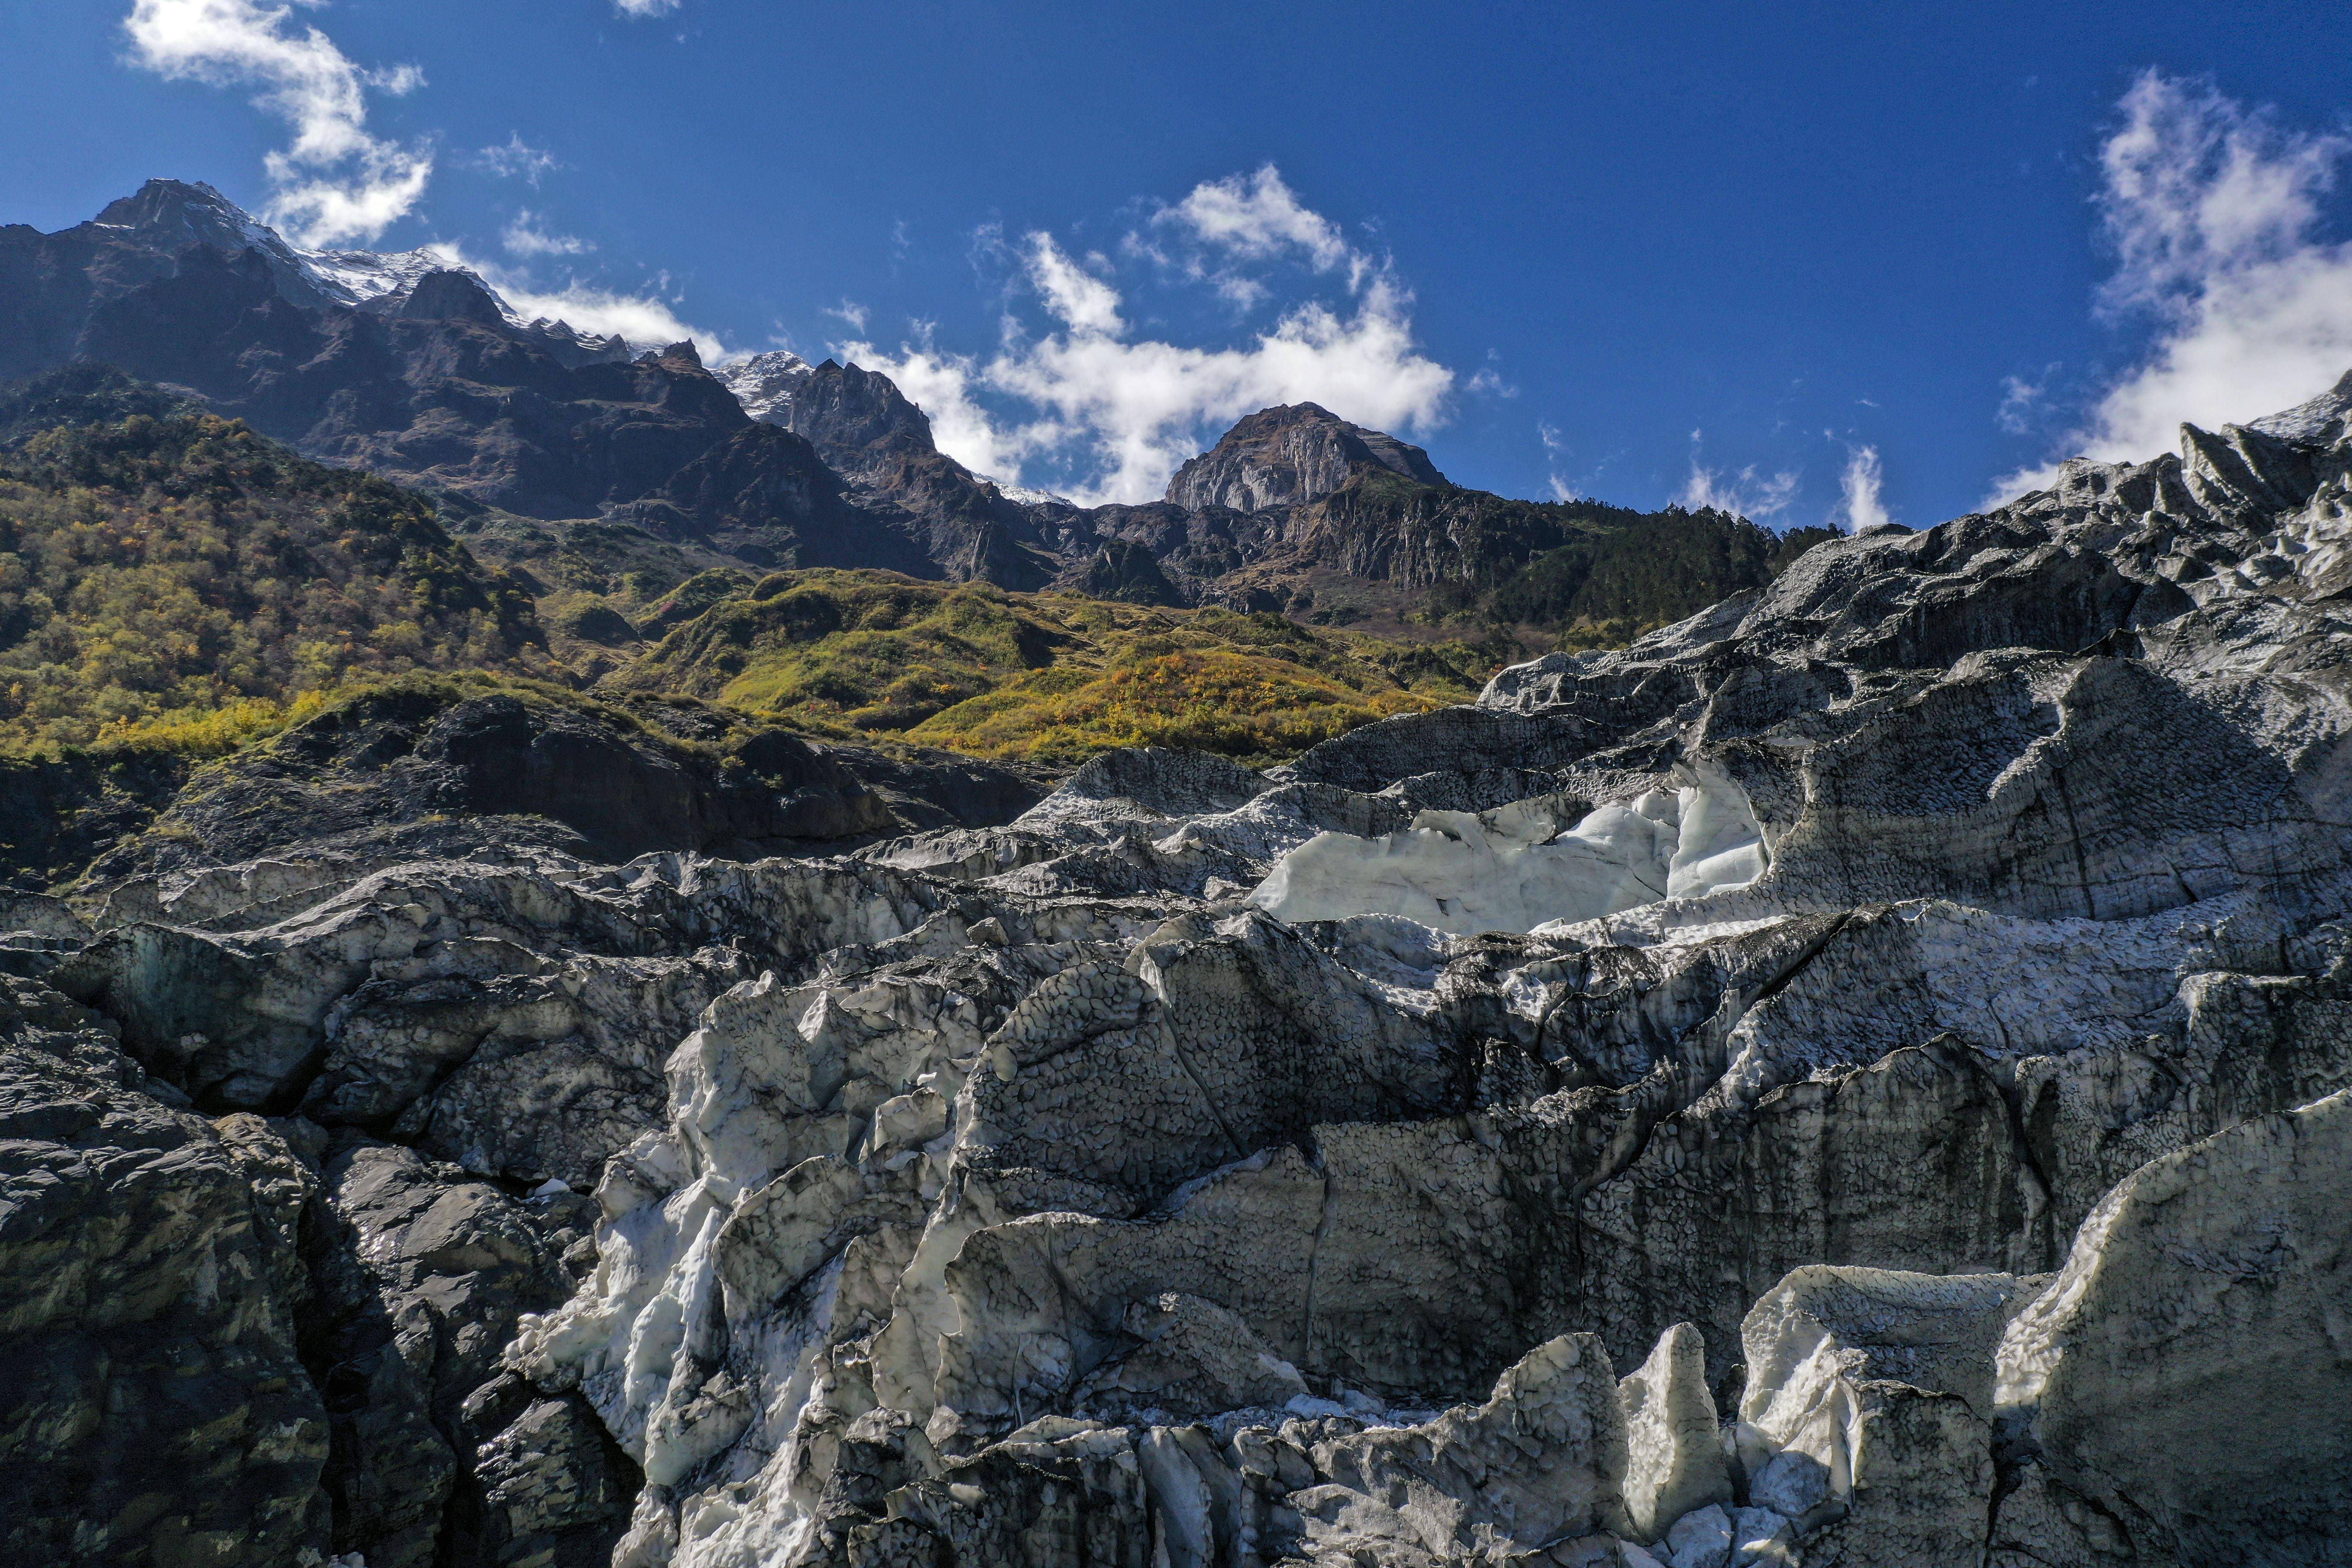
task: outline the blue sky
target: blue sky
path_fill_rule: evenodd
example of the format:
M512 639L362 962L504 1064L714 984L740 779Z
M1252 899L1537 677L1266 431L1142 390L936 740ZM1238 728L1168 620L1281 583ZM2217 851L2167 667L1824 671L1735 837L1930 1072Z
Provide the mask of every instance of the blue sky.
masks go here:
M2315 392L2352 363L2352 249L2344 245L2352 7L2298 4L2077 5L780 4L770 0L351 0L280 11L257 0L47 0L0 9L0 219L62 227L154 174L205 180L310 237L397 250L432 242L584 323L690 327L710 350L842 351L897 374L973 466L1087 498L1152 494L1175 459L1256 401L1303 395L1420 440L1455 480L1522 496L1574 491L1635 505L1721 499L1774 523L1955 516L2069 449L2148 456L2179 419L2247 418Z

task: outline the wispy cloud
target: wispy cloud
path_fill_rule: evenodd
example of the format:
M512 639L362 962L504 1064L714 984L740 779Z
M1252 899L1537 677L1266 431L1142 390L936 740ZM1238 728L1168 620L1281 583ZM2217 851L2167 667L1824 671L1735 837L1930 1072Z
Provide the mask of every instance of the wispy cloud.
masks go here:
M1703 461L1703 431L1693 430L1689 476L1674 500L1689 510L1713 510L1760 521L1784 511L1796 496L1801 479L1798 472L1785 470L1764 475L1753 463L1735 471L1707 468Z
M581 255L594 249L593 245L576 237L551 232L544 227L540 216L524 208L502 233L501 242L508 254L528 258Z
M1302 254L1318 272L1344 267L1353 271L1369 267L1369 260L1348 244L1337 225L1302 205L1271 163L1249 175L1235 174L1199 184L1179 203L1157 211L1154 225L1183 233L1202 246L1244 260L1267 260L1291 254Z
M398 97L424 84L414 67L373 70L357 66L318 27L292 26L290 7L238 0L137 0L125 22L134 63L170 79L257 89L257 105L284 119L295 132L289 147L268 153L265 165L276 189L267 216L303 244L324 245L372 240L415 207L430 178L435 163L430 149L384 140L366 129L370 89Z
M667 15L677 9L682 0L614 0L614 8L618 15L634 19L652 19Z
M2099 209L2118 261L2098 300L2102 316L2119 324L2149 324L2154 338L2135 364L2107 386L2049 464L2025 468L1998 481L1994 500L2053 482L2059 457L2079 454L2108 461L2144 458L2174 445L2180 422L2208 426L2258 417L2315 395L2352 366L2352 245L2321 239L2322 203L2352 146L2352 136L2289 131L2266 109L2251 110L2211 88L2149 71L2120 100L2120 122L2103 146Z
M635 294L572 278L556 286L545 285L525 268L506 267L468 254L455 244L436 243L425 247L446 266L474 272L493 289L523 318L566 321L581 331L602 336L618 335L641 347L691 340L706 363L717 363L740 354L716 332L689 324L677 314L676 302L656 293Z
M1559 429L1548 422L1539 420L1536 427L1538 438L1545 450L1549 469L1547 476L1548 484L1555 500L1564 502L1578 499L1574 487L1559 472L1559 464L1565 452L1565 446Z
M1049 312L1079 335L1116 337L1127 331L1119 313L1121 297L1110 283L1066 256L1050 237L1041 232L1028 236L1027 271ZM1087 258L1094 268L1107 269L1108 263L1099 255Z
M481 148L470 159L473 167L499 178L521 178L536 189L544 174L563 166L551 153L527 145L518 133L511 133L506 143Z
M861 332L866 330L870 313L867 307L845 297L838 306L824 308L822 313L840 320L853 331Z
M1171 469L1196 451L1211 427L1271 404L1314 400L1353 420L1386 429L1428 428L1442 421L1456 374L1423 353L1412 335L1411 294L1385 268L1358 267L1333 224L1300 205L1270 165L1256 174L1205 183L1171 208L1164 226L1221 256L1260 259L1294 253L1317 271L1347 270L1351 299L1341 307L1316 299L1295 303L1272 326L1235 347L1199 347L1139 337L1131 324L1112 259L1097 252L1075 257L1049 234L1031 232L1015 244L983 234L976 248L1013 261L1020 295L1036 302L1049 324L1034 335L1009 310L995 352L985 356L943 351L926 329L891 353L866 341L839 345L841 352L891 376L931 416L941 447L979 470L1016 482L1024 465L1042 460L1057 469L1055 485L1090 500L1141 501L1159 496ZM1217 268L1204 265L1185 274L1226 292ZM1167 251L1132 250L1165 264Z
M1851 534L1895 521L1883 500L1883 466L1878 449L1874 446L1864 446L1853 449L1841 477L1841 500L1829 521Z
M2009 375L2002 379L2002 397L1995 412L1995 421L2001 429L2015 436L2028 434L2046 415L2050 406L2049 388L2061 366L2056 362L2043 367L2037 376Z
M1373 257L1349 244L1339 226L1302 203L1271 163L1248 174L1238 174L1200 184L1179 203L1157 206L1143 232L1129 233L1122 247L1193 281L1206 283L1226 302L1244 313L1271 299L1275 289L1254 268L1291 261L1316 274L1345 271L1349 291L1357 293L1382 267Z

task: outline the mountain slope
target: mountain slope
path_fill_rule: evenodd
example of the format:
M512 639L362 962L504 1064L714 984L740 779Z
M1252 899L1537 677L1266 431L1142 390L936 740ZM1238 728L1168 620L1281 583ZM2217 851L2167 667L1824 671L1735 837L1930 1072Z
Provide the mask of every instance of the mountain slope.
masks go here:
M702 601L652 649L604 678L606 690L687 693L831 734L889 736L983 756L1067 763L1122 744L1181 744L1251 761L1275 761L1365 721L1467 697L1493 666L1493 653L1462 645L1406 646L1303 627L1276 616L1165 609L1099 602L1070 595L1020 595L977 584L949 586L866 573L783 573Z
M0 456L0 741L81 742L170 720L212 716L242 700L271 707L350 679L416 668L465 666L522 672L549 667L530 598L516 580L481 564L439 525L431 504L379 479L298 458L240 424L204 413L135 414L117 424L68 424L26 436ZM0 427L26 423L29 407L49 423L118 408L131 391L121 384L68 376L34 384L0 407Z

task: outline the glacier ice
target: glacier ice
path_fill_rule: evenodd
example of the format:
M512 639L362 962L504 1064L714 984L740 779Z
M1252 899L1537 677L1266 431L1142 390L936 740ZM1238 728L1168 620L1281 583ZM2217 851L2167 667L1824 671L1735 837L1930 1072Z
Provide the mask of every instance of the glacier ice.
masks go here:
M1592 806L1566 795L1545 795L1478 813L1424 809L1404 830L1371 837L1325 831L1284 856L1247 900L1285 921L1332 921L1370 914L1400 916L1448 932L1527 931L1547 924L1584 921L1672 898L1695 898L1754 883L1769 868L1769 853L1745 794L1727 777L1711 769L1678 790L1648 790L1628 800Z

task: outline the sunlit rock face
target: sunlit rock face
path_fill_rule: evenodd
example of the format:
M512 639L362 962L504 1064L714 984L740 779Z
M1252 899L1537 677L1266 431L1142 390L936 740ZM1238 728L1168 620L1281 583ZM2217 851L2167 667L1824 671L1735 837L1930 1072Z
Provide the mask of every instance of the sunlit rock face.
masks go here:
M25 1090L10 1182L76 1194L35 1233L0 1222L0 1264L23 1279L194 1276L124 1240L156 1212L208 1239L232 1312L154 1310L134 1325L170 1354L240 1353L283 1383L292 1342L319 1397L250 1397L290 1424L284 1461L155 1500L260 1563L358 1551L370 1562L868 1564L1394 1565L2330 1563L2352 1557L2342 1420L2343 1093L2352 1088L2352 628L2339 599L2351 455L2341 395L2137 467L2075 465L2056 489L1916 534L1891 529L1817 547L1766 588L1611 653L1550 657L1499 673L1478 703L1369 726L1263 774L1192 752L1104 756L1011 822L911 835L831 858L586 863L545 852L361 868L218 868L203 885L268 889L217 919L193 882L1 906L23 996L9 1063L74 1059L83 1105L157 1109L94 1121ZM89 1364L78 1296L61 1287L0 1328L28 1373L3 1435ZM132 1175L168 1143L211 1194L236 1170L268 1203L157 1205ZM50 1434L49 1478L133 1428L103 1421ZM35 1543L71 1538L67 1500L22 1527Z

